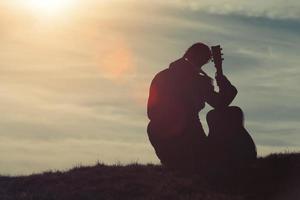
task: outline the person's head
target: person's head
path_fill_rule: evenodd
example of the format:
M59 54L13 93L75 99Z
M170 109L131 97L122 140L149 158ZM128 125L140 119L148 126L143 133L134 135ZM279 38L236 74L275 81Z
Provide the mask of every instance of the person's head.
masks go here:
M189 47L188 49L185 53L183 57L195 65L195 66L200 67L200 68L211 60L211 52L210 48L206 45L202 43L196 43Z

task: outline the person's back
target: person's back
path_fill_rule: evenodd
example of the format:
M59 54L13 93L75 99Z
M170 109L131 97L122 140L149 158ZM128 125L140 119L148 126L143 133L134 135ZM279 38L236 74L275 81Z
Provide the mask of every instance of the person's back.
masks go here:
M194 157L201 152L198 150L204 148L206 136L202 128L198 115L199 111L204 107L205 103L204 97L208 90L213 88L210 77L203 75L199 75L193 68L187 67L187 61L183 59L179 59L171 64L169 68L162 71L157 74L151 83L150 92L148 103L148 116L151 121L148 126L148 132L149 138L156 151L156 152L162 163L172 168L182 168L189 167L192 165L196 165Z

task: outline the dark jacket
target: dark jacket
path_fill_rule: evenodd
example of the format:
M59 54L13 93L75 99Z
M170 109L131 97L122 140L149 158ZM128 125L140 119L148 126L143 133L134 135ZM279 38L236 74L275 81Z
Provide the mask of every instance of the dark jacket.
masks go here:
M170 67L160 72L156 75L151 83L147 109L148 116L151 121L151 125L155 129L153 134L163 137L170 137L173 135L181 135L185 129L193 123L199 121L198 114L204 107L206 102L215 108L227 106L232 102L237 93L236 88L229 82L225 76L219 77L216 79L219 87L219 92L214 92L214 87L212 83L212 79L206 75L201 75L187 62L183 59L180 59L170 64Z
M172 166L178 168L178 165L192 166L199 165L192 162L199 160L194 157L205 156L206 135L205 134L198 116L199 111L203 109L206 102L215 108L225 107L229 105L237 94L236 88L232 86L225 76L217 77L217 81L220 91L215 93L211 78L204 74L199 74L185 59L180 59L170 64L170 67L158 73L154 78L151 84L147 108L147 113L150 120L147 131L151 143L155 150L157 155L163 164L167 166Z

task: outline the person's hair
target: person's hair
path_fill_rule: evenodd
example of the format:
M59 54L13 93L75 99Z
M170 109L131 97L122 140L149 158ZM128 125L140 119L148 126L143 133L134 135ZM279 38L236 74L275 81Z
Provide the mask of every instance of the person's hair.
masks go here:
M189 47L188 50L185 52L184 57L185 58L186 58L192 62L193 62L196 64L204 64L208 62L208 61L211 57L211 53L210 48L206 45L202 43L196 43Z

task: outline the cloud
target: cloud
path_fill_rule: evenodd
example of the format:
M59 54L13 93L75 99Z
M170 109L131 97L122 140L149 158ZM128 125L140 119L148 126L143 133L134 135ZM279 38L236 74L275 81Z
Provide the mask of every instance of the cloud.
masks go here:
M291 19L300 20L300 13L299 11L300 5L299 1L295 0L290 0L282 1L284 0L264 1L264 2L257 0L250 1L228 0L213 0L209 1L203 0L187 0L189 1L181 0L177 0L175 4L180 7L185 7L189 8L193 10L206 12L214 14L223 15L238 15L250 17L264 17L272 19ZM169 3L174 5L174 1L169 1Z
M18 173L70 167L79 162L86 164L99 160L109 163L120 161L124 163L139 160L143 162L158 162L148 141L146 130L148 120L146 116L146 107L149 85L155 73L167 67L169 63L180 57L187 47L197 41L203 41L211 45L221 43L224 47L225 59L224 70L232 82L240 91L234 103L244 110L246 118L246 127L253 136L259 147L259 155L287 149L299 149L298 122L300 118L298 110L299 94L298 82L300 76L298 54L300 49L297 44L299 29L295 28L297 24L297 13L293 11L288 14L283 12L287 8L274 4L260 2L214 1L184 1L170 1L166 3L154 2L150 4L143 1L117 1L100 3L99 1L89 2L88 6L83 6L72 20L56 24L42 24L23 14L21 19L13 12L6 13L4 18L0 18L0 23L5 31L1 29L0 66L0 109L2 113L0 119L1 145L1 161L7 161L0 170L4 173ZM126 65L121 67L122 76L114 76L112 67L119 66L119 61L114 55L124 51ZM214 69L212 63L204 68L214 77ZM200 116L204 124L205 114L210 108L208 106ZM5 19L15 19L13 24L6 23ZM122 44L121 52L117 50L118 43ZM261 4L260 8L255 8L256 4ZM21 163L25 167L16 168ZM20 152L28 152L25 154L20 156ZM113 66L108 59L113 59ZM294 2L295 9L299 3ZM76 158L69 155L79 155Z
M91 140L83 139L79 140L73 139L52 142L50 141L39 141L39 142L28 140L22 140L21 144L18 140L6 138L1 136L0 139L1 163L0 167L1 175L21 175L35 173L42 171L55 170L59 169L62 170L66 170L79 165L91 165L96 164L97 161L108 164L114 164L119 163L126 164L134 162L147 163L153 159L153 163L157 163L157 159L155 158L153 150L148 143L138 143L134 144L126 142L103 140ZM140 156L140 152L143 152L143 157Z

